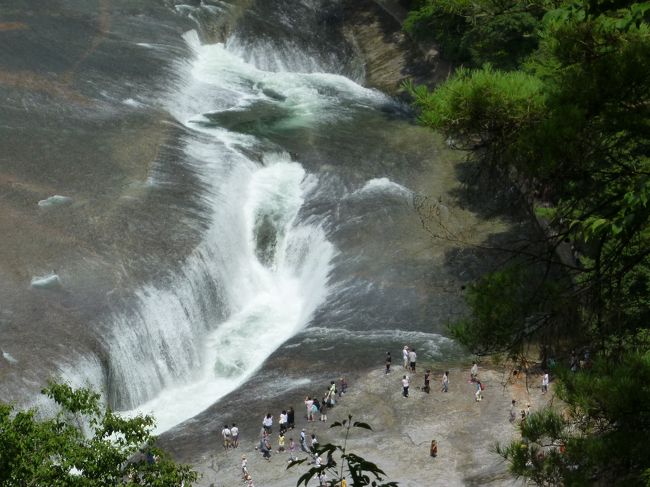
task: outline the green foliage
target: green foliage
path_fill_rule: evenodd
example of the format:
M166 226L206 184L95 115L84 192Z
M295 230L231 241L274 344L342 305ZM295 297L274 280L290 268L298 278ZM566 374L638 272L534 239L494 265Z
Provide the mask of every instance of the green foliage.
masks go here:
M470 1L466 0L426 0L410 11L403 28L416 38L430 38L437 42L445 58L475 67L488 63L503 69L513 69L537 47L538 40L536 33L543 11L538 2L528 2L489 0Z
M521 440L497 448L498 452L511 462L511 470L517 475L531 478L541 485L593 485L596 478L604 485L644 485L643 472L650 468L650 457L647 453L646 440L647 430L650 425L650 414L645 406L650 400L650 389L646 385L650 379L650 352L629 354L623 361L597 359L591 368L575 373L565 370L556 370L562 381L557 395L570 406L562 413L547 409L531 414L521 425Z
M187 466L175 464L164 452L154 446L154 437L150 435L154 420L146 415L127 419L101 409L99 394L87 389L74 390L67 384L51 384L43 392L61 408L54 419L38 419L36 410L16 411L9 405L0 403L0 484L7 487L32 485L65 486L143 485L166 487L171 486L189 485L197 479L197 474ZM146 462L145 451L158 458L154 463Z
M521 72L508 73L495 70L488 65L479 70L458 69L452 78L432 92L425 87L407 83L406 87L414 99L414 103L420 110L420 120L422 124L443 132L464 147L489 146L499 151L507 151L507 147L502 146L522 127L534 123L540 119L545 110L542 92L542 83L536 78Z
M514 73L491 69L461 70L431 93L426 88L409 86L423 123L448 135L457 147L478 149L475 160L509 176L532 196L542 200L535 213L547 220L547 249L525 254L550 268L564 268L564 280L552 273L540 278L538 272L505 269L482 279L466 294L472 315L453 327L454 336L475 351L516 353L529 344L546 344L554 338L557 354L571 347L588 347L595 358L594 367L574 374L558 371L558 390L568 409L563 414L548 412L529 418L522 429L522 441L500 449L511 462L513 472L544 485L647 485L648 457L642 432L648 428L648 341L650 318L650 73L650 2L580 0L536 4L545 11L536 31L538 45Z
M472 312L470 316L450 326L452 336L478 355L491 353L508 352L514 356L522 352L524 345L534 338L539 340L543 339L542 330L548 335L549 322L561 315L567 307L563 300L561 293L563 286L549 280L535 272L534 268L514 265L485 276L468 288L466 300ZM553 328L556 337L561 333Z
M339 459L337 463L338 469L334 466L325 464L312 467L297 480L297 487L303 484L307 486L312 479L317 478L320 473L325 472L328 478L327 485L333 487L338 487L343 479L351 479L347 486L352 487L363 487L367 486L380 487L398 487L398 482L384 481L386 475L384 471L375 464L354 453L348 451L347 442L352 428L372 430L371 426L366 423L353 421L350 414L347 420L332 423L329 428L345 428L345 434L343 445L325 444L313 450L314 455L333 456L336 452ZM307 459L291 462L286 469L305 463Z

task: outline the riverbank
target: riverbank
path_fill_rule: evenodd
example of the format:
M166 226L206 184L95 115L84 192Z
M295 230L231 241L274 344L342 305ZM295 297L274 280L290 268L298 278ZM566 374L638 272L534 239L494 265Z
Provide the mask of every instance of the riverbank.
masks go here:
M440 391L440 379L443 371L439 364L421 364L432 368L435 381L429 395L418 389L423 383L424 369L419 367L417 374L411 374L412 384L408 398L402 397L401 378L405 370L397 365L390 374L385 374L382 367L362 373L350 383L348 391L329 412L327 423L305 421L301 399L305 394L313 394L314 383L304 390L295 392L293 404L301 404L296 409L296 429L287 433L287 443L291 436L297 443L302 427L308 434L315 433L321 443L343 443L343 429L328 427L331 423L353 417L353 421L367 422L374 430L353 429L347 444L349 450L375 463L386 472L387 479L399 482L401 487L446 486L513 486L522 484L509 476L505 462L492 450L496 442L505 443L517 436L517 427L509 422L510 401L516 398L518 412L530 403L533 411L547 405L553 394L542 395L539 386L541 377L529 376L528 381L530 389L526 390L526 378L522 373L515 382L508 381L509 368L480 368L479 377L485 387L482 401L477 403L474 397L475 385L468 380L469 370L450 366L450 385L448 394ZM288 454L277 452L277 426L272 436L274 451L270 461L265 461L255 447L259 439L256 433L243 435L238 449L223 451L218 438L214 438L214 454L195 467L204 475L198 485L219 487L235 485L240 482L241 455L247 455L249 471L258 487L293 487L309 466L303 465L286 470ZM434 459L428 454L432 438L438 442L438 456ZM280 411L276 405L268 406L276 421Z

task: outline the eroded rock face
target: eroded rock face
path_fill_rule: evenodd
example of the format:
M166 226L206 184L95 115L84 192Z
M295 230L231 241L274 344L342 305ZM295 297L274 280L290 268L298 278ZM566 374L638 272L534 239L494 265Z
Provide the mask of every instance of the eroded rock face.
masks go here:
M406 15L406 11L398 2L386 0L344 0L344 28L349 39L356 47L365 64L366 84L390 94L399 94L402 90L402 83L407 79L412 79L417 83L431 84L445 78L449 72L450 66L441 60L435 47L414 42L402 31L401 24Z

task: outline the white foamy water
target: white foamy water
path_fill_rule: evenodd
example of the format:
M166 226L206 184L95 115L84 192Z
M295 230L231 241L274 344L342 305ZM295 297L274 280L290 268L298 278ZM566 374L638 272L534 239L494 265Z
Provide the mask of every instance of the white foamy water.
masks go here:
M244 204L229 222L240 221L240 227L220 228L214 235L230 231L231 238L224 241L208 240L189 262L184 279L179 279L173 289L161 290L147 289L141 297L141 321L137 328L126 322L119 328L111 355L117 357L126 382L131 368L149 368L133 395L161 391L134 411L155 414L160 432L196 414L243 383L273 351L307 324L313 312L327 294L327 278L335 251L319 225L295 221L309 181L300 165L280 157L268 166L255 168L244 190ZM265 266L256 255L255 230L259 215L276 215L277 240L272 261ZM224 282L226 301L230 314L223 322L211 323L210 294L214 292L206 278ZM144 351L152 359L142 364L141 357L131 354L134 341L151 349ZM156 342L146 337L154 335L163 339Z
M70 204L72 203L72 198L66 196L58 195L54 195L43 200L38 201L38 206L44 208L45 208Z
M194 83L184 103L190 102L194 108L193 114L207 111L204 96L197 96L196 92L203 93L206 85L220 95L211 100L210 109L214 112L244 109L257 102L266 102L287 111L286 126L313 126L337 121L346 116L346 111L353 106L376 106L389 100L382 92L366 88L341 75L319 72L312 64L314 60L306 60L305 72L261 70L253 57L249 62L244 61L245 52L240 52L241 47L234 39L225 44L201 45L197 33L193 31L186 33L184 38L196 56L196 61L189 67Z
M9 363L13 365L17 364L18 362L10 353L2 351L2 357Z
M108 366L104 372L108 401L131 414L142 412L156 416L158 433L192 417L244 383L280 345L304 328L330 291L328 277L337 251L327 238L326 221L300 218L302 204L318 187L317 177L307 174L301 164L282 152L264 152L261 163L247 154L260 152L260 141L252 135L236 133L210 122L209 114L252 109L259 103L268 103L285 115L284 126L314 126L340 120L352 106L372 106L386 102L385 95L362 87L339 75L311 72L266 72L223 44L201 45L194 31L184 36L195 57L178 65L179 84L162 105L190 131L180 146L205 189L202 199L208 210L208 227L203 226L203 239L175 274L137 290L129 308L116 311L105 328L111 331L101 338ZM65 367L63 374L75 383L98 383L100 375L92 359L79 360L91 371L85 376L82 367ZM167 184L164 170L154 167L147 184L154 187Z
M60 278L57 274L53 273L48 275L42 276L37 276L32 278L30 285L32 288L41 289L50 289L59 288L63 285Z
M366 182L363 187L353 192L351 196L361 196L371 194L388 194L400 197L410 198L413 194L413 191L384 177L385 178L378 178L372 179Z

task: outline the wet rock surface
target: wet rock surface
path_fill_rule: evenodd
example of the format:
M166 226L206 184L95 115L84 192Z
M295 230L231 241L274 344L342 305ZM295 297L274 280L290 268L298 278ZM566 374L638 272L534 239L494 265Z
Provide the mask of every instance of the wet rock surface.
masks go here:
M527 391L523 375L514 383L507 381L509 369L480 369L479 378L486 387L481 402L474 400L475 385L469 381L469 369L450 368L449 393L440 392L440 382L443 371L441 364L421 364L432 368L432 388L429 394L418 389L423 385L424 369L412 374L409 398L402 397L401 377L406 371L396 363L389 375L379 368L351 377L349 390L328 413L328 422L306 422L302 401L311 388L284 396L285 404L292 403L296 406L296 428L286 434L286 439L293 438L297 445L301 429L305 428L308 435L315 433L321 445L328 442L343 444L343 429L328 427L332 422L345 420L352 414L353 420L369 423L374 430L354 429L347 443L349 450L376 464L386 472L387 480L398 481L401 487L456 486L517 486L525 484L512 478L507 471L507 464L492 450L496 443L507 443L518 435L517 424L509 421L511 399L517 399L518 411L530 403L532 411L542 407L552 398L552 392L542 396L537 376L532 377ZM222 422L215 421L212 452L194 463L203 476L198 485L216 487L236 485L240 480L241 455L247 455L249 471L257 485L268 487L292 487L309 467L298 466L286 471L288 453L277 453L277 423L272 436L273 456L268 462L254 449L258 442L263 412L257 422L248 417L238 423L242 430L240 448L224 451L221 445ZM277 418L283 405L269 401L266 408ZM438 445L438 456L430 457L430 442L435 439ZM237 416L236 408L229 411L229 420ZM298 459L305 458L298 445ZM313 479L309 485L318 485Z

